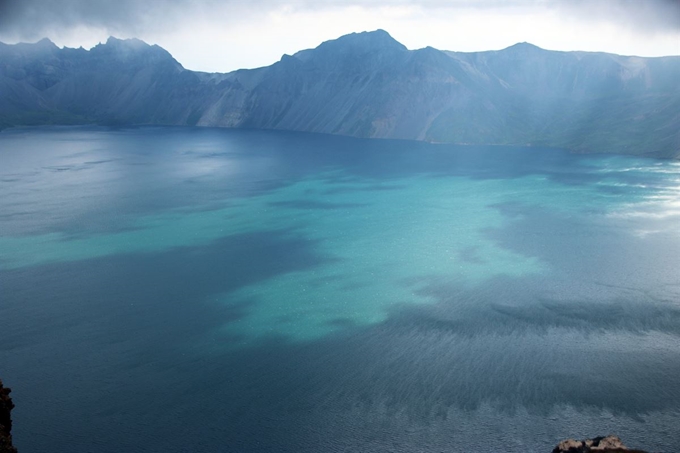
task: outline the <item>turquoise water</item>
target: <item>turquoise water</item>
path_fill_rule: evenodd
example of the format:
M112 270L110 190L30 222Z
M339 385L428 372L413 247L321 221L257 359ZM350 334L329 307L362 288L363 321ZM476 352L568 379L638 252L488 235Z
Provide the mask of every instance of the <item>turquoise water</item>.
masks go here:
M549 451L560 438L593 436L615 432L634 446L670 452L680 437L680 163L618 156L581 156L546 148L462 147L288 133L170 128L110 130L89 127L5 130L0 138L0 278L4 289L0 311L0 368L17 401L15 438L22 451L116 451L130 447L139 451L412 451L416 447L431 451ZM130 438L109 437L111 422ZM172 433L180 426L191 433L178 441Z

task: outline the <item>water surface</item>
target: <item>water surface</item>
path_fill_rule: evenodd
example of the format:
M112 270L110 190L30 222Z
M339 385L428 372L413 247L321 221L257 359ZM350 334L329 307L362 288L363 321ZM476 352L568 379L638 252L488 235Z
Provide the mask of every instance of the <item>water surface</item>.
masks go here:
M577 155L547 148L469 147L291 133L183 128L104 129L78 127L3 130L0 141L0 376L15 391L15 441L21 452L216 451L508 451L550 451L560 438L618 434L631 446L671 453L680 441L680 163L619 156Z

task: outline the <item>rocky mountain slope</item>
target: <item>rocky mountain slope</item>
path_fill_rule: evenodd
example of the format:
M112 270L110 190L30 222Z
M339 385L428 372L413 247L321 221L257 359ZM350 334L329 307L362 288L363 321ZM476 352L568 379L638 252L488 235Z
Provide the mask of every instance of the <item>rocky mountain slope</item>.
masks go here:
M468 53L442 51L432 48L408 50L383 30L347 35L283 58L269 67L214 75L186 70L164 49L135 40L110 39L90 50L59 48L46 39L34 44L0 45L0 126L86 123L136 125L189 125L292 130L366 137L410 139L455 143L533 145L563 147L582 152L610 152L680 158L680 57L642 58L599 53L546 51L525 42L499 51Z

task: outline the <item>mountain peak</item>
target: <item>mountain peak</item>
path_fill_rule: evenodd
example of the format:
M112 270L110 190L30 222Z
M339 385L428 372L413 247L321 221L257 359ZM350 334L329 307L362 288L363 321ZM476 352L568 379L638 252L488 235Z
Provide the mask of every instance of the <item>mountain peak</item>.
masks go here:
M170 61L175 65L181 69L181 66L172 56L169 52L157 45L150 45L143 41L135 38L127 39L120 39L112 36L107 39L106 43L100 43L90 50L96 55L120 61L140 61L146 63L154 61Z
M297 59L304 62L319 58L326 61L335 61L339 59L352 58L376 54L385 54L389 55L399 52L407 51L406 47L394 39L389 33L379 28L378 30L361 32L344 35L336 39L325 41L315 48L311 49L302 50L292 55Z
M368 48L374 48L384 50L407 50L405 46L396 40L386 31L382 29L378 29L373 31L367 31L345 35L333 41L327 41L332 42L347 44L354 46L360 46Z
M314 51L341 53L363 54L378 51L383 52L406 51L406 47L397 41L388 33L385 30L380 29L373 31L366 31L344 35L336 39L327 41L318 46Z
M543 51L543 49L533 44L526 42L520 42L506 48L502 50L504 51L527 52Z
M45 37L34 44L38 46L45 48L58 48L56 44L49 39L50 38Z
M25 43L21 42L13 45L12 46L18 50L26 52L49 52L60 48L55 44L48 38L44 38L34 43Z
M136 38L125 39L121 39L111 36L107 40L105 45L110 46L121 47L125 47L133 49L139 49L143 48L150 47L147 43L143 41Z

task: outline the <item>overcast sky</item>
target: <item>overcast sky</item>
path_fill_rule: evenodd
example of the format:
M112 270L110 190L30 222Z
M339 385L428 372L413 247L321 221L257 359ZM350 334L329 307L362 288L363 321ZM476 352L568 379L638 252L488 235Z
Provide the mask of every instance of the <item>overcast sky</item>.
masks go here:
M500 49L518 42L530 42L546 49L604 51L622 54L647 56L680 55L680 0L477 0L428 1L406 0L373 1L367 0L300 0L296 1L250 0L0 0L0 41L7 43L23 41L31 42L47 36L60 46L91 48L111 35L121 38L135 37L165 48L184 66L192 70L223 71L268 65L280 59L282 54L316 46L322 42L348 33L383 28L410 49L432 46L444 50L470 51Z

